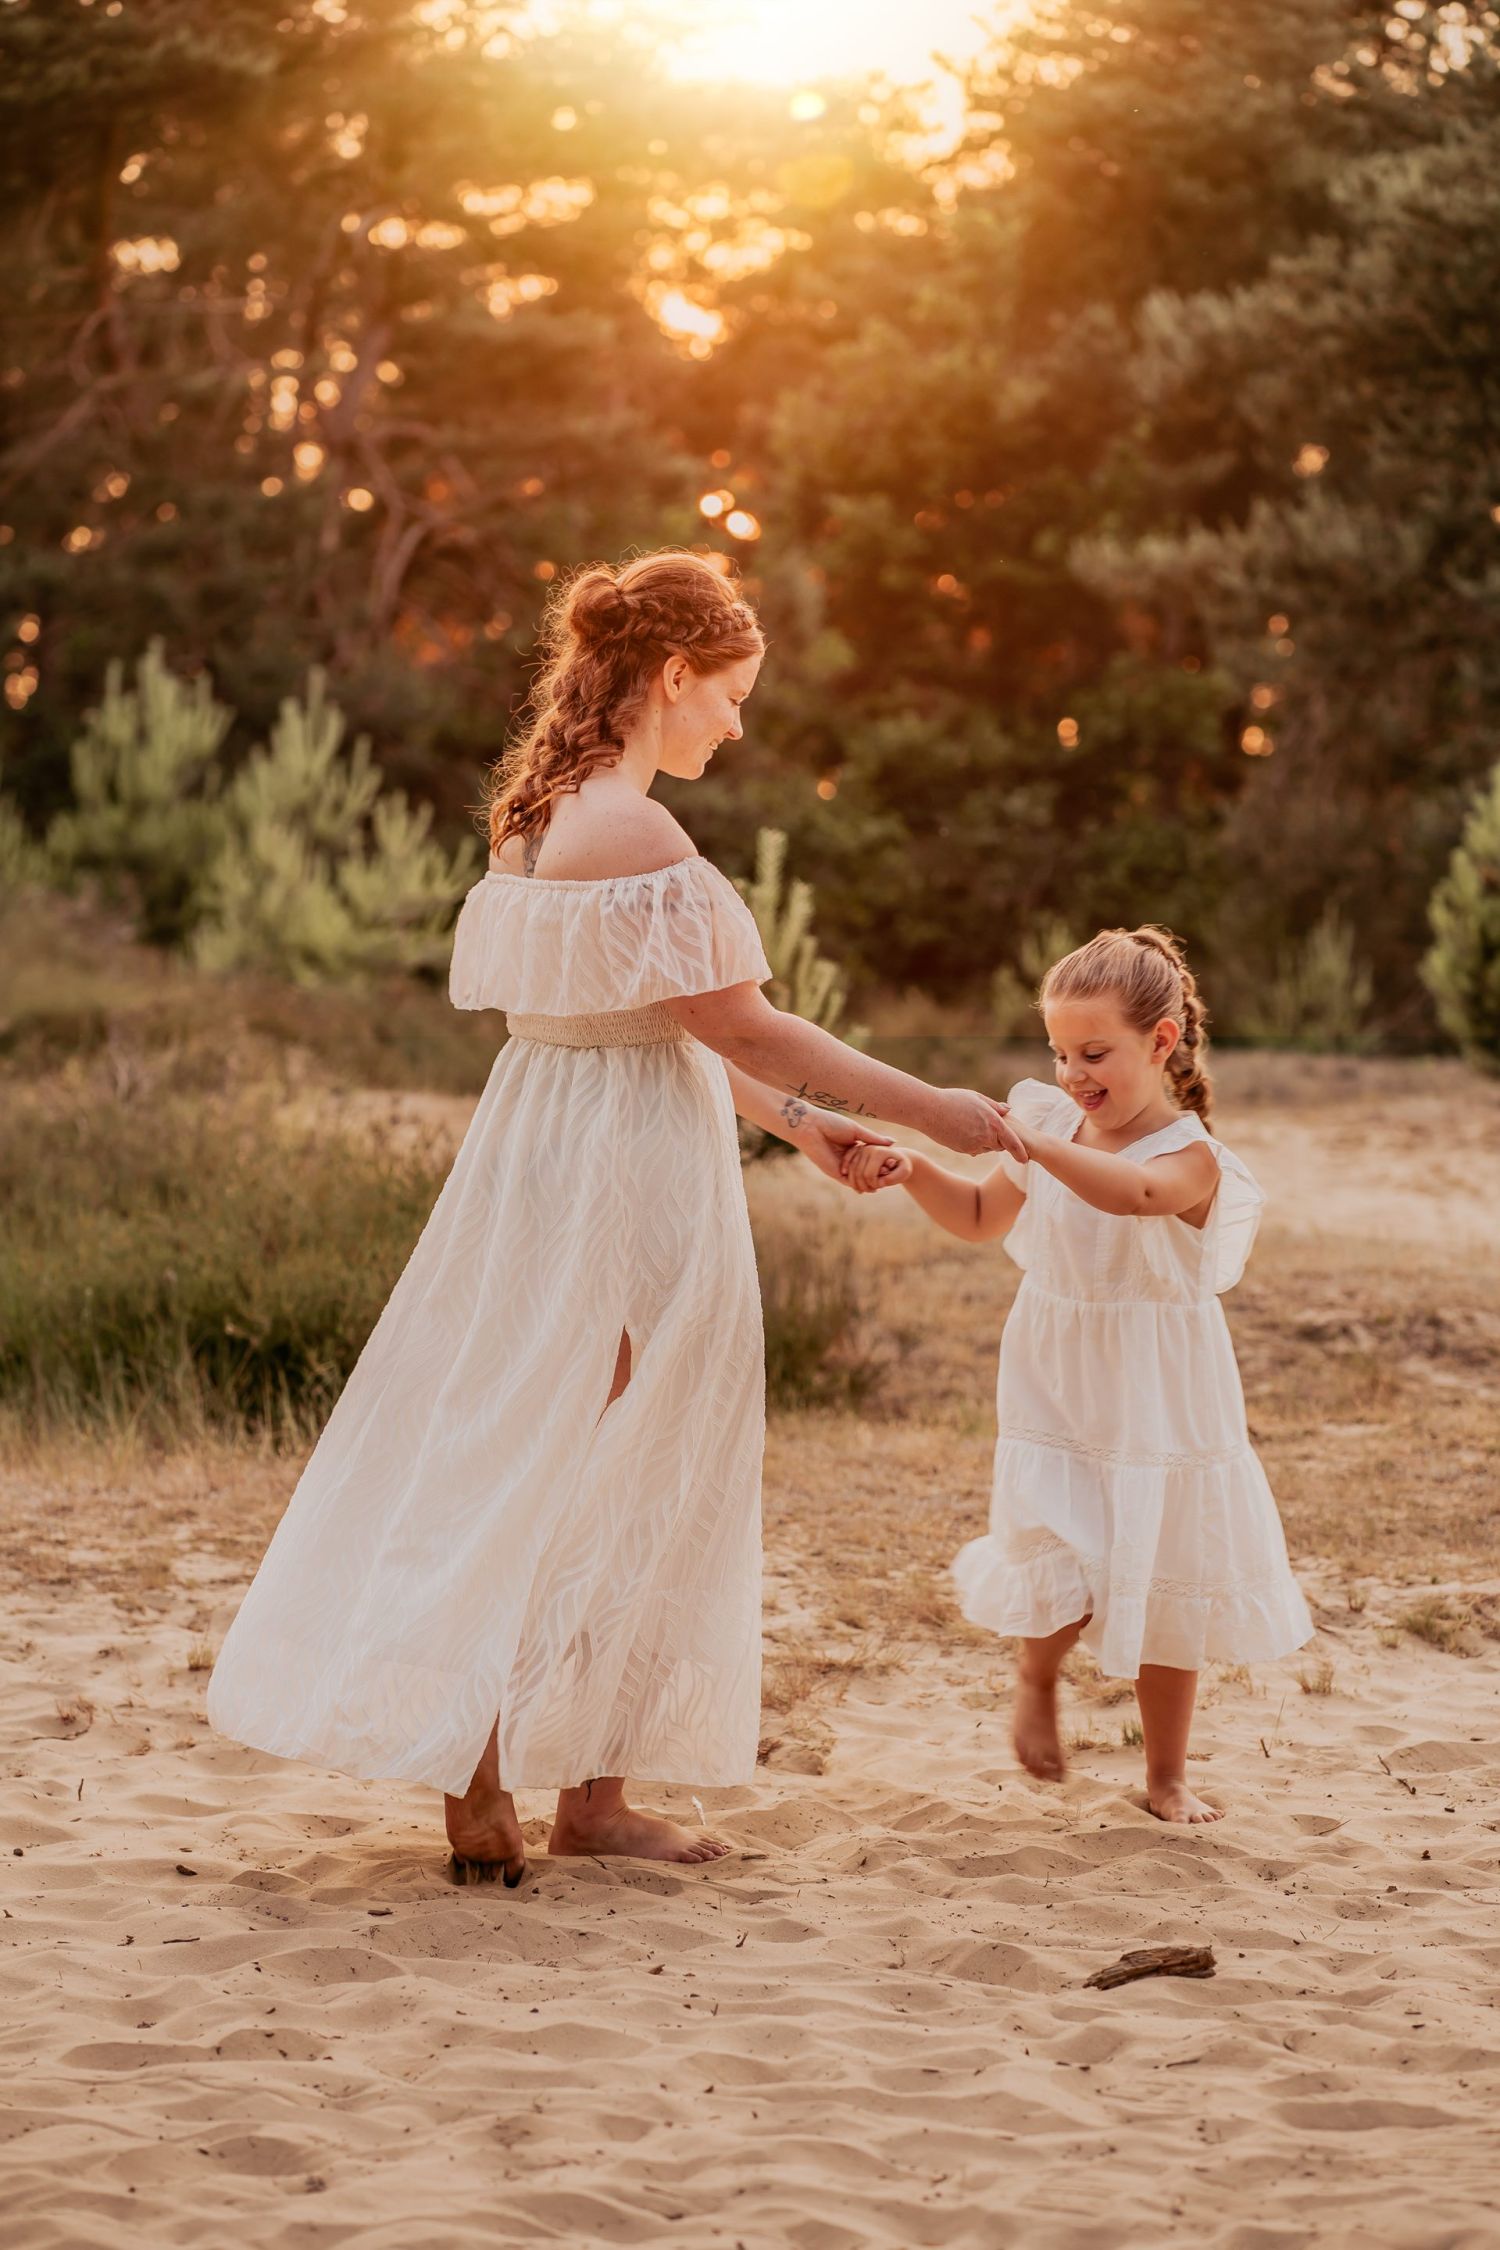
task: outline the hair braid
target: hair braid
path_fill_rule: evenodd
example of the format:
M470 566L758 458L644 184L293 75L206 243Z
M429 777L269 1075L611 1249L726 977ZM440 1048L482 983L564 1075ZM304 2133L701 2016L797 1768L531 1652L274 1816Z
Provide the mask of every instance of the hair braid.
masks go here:
M665 550L637 558L617 570L608 564L587 565L559 587L544 612L537 642L542 661L528 704L529 724L488 776L488 824L492 852L511 835L526 837L546 830L556 798L576 791L590 774L616 763L623 754L626 728L644 700L651 679L670 655L681 654L699 674L713 671L759 651L764 644L754 611L708 560L685 550Z

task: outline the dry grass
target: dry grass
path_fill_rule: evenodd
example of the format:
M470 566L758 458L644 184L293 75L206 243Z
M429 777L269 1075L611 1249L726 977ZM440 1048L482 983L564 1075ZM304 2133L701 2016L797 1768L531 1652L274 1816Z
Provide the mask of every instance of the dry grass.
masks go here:
M1395 1620L1400 1632L1411 1635L1446 1653L1462 1656L1477 1655L1487 1642L1500 1637L1500 1624L1494 1599L1478 1593L1465 1600L1445 1594L1430 1595L1403 1610Z

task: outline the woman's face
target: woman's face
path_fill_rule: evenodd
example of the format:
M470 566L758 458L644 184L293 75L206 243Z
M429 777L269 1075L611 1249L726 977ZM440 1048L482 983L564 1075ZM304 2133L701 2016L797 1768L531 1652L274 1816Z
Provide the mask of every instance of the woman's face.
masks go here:
M1176 1023L1166 1018L1147 1031L1136 1030L1126 1019L1115 999L1102 995L1096 998L1058 1001L1045 1008L1044 1021L1056 1064L1057 1082L1104 1131L1123 1129L1160 1090L1162 1070L1180 1035Z
M678 779L697 779L704 773L719 743L743 736L739 710L755 685L762 660L762 651L706 673L697 673L681 656L669 659L660 677L661 716L659 770Z

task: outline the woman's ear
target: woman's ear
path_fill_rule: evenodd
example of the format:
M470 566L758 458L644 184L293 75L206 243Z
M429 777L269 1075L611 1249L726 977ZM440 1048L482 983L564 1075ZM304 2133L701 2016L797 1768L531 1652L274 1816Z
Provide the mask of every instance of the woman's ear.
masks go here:
M679 654L673 654L667 658L661 676L663 691L669 704L680 699L691 673L691 667L685 657Z

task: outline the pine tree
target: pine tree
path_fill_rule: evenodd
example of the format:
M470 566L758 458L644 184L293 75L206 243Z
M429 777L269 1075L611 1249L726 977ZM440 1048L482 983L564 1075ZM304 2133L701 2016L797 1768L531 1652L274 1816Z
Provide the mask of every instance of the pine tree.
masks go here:
M1436 888L1429 907L1434 942L1423 962L1423 977L1433 995L1442 1024L1471 1063L1489 1073L1500 1074L1500 767L1498 763L1471 807L1446 875Z
M207 674L185 682L167 667L160 641L152 641L137 666L135 687L125 689L121 663L109 664L102 701L87 714L70 757L73 809L56 817L46 836L48 858L67 881L83 873L95 877L107 894L134 893L142 935L156 943L179 944L198 917L200 895L223 832L216 759L232 722L232 713L217 702Z
M1374 1043L1369 1020L1375 985L1369 969L1359 960L1355 932L1336 908L1328 907L1305 936L1279 951L1272 973L1258 984L1237 1013L1238 1028L1247 1039L1269 1046L1352 1053L1368 1050Z
M1075 948L1077 941L1066 923L1056 918L1047 918L1024 934L1017 948L1017 968L1005 963L996 970L991 983L991 1009L997 1032L1002 1039L1015 1039L1034 1033L1038 1027L1038 990L1049 968Z
M385 790L364 735L344 751L345 717L329 697L324 673L314 667L303 700L287 698L267 746L253 753L223 794L224 839L205 882L202 919L191 948L200 965L211 970L256 969L307 983L349 980L373 971L433 968L445 956L454 905L478 871L478 850L468 839L450 854L431 838L431 807L412 807L403 793Z

